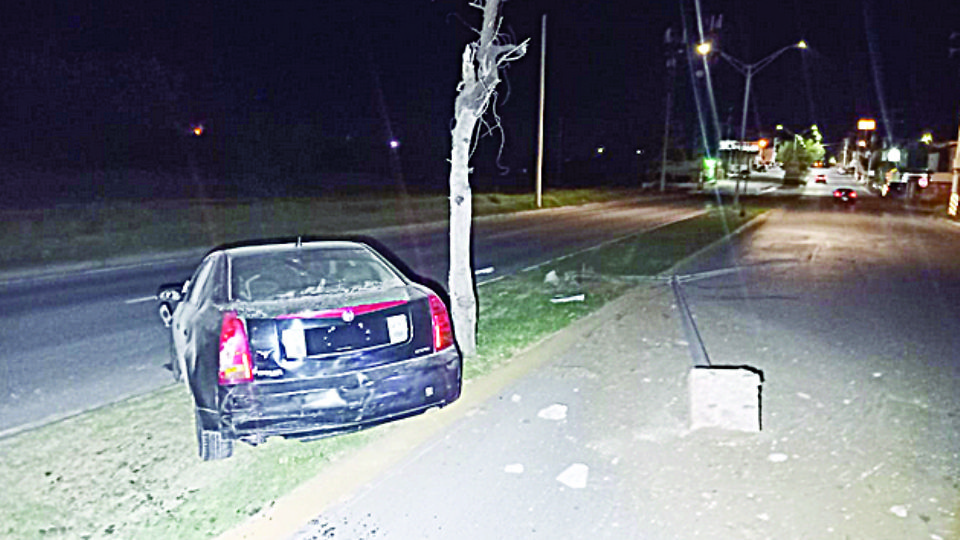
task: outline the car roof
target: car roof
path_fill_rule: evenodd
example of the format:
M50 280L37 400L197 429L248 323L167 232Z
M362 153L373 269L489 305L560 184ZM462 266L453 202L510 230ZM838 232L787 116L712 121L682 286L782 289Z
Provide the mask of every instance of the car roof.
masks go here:
M291 251L298 249L306 250L323 249L341 249L345 248L360 249L368 249L366 245L358 242L339 240L331 240L329 241L313 241L300 243L296 242L268 243L227 247L218 250L230 255L246 255L272 253Z

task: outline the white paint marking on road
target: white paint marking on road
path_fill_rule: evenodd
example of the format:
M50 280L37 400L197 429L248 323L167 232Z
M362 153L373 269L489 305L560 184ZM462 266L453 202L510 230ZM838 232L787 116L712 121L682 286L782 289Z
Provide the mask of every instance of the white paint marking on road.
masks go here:
M495 268L493 266L489 266L489 267L482 268L475 271L475 275L483 275L492 274L495 272Z
M557 476L556 480L568 487L575 489L582 489L586 487L589 473L589 469L587 465L580 463L576 463L571 465L559 475Z
M157 300L157 297L154 295L146 297L136 298L124 301L124 303L130 305L140 303L155 301Z

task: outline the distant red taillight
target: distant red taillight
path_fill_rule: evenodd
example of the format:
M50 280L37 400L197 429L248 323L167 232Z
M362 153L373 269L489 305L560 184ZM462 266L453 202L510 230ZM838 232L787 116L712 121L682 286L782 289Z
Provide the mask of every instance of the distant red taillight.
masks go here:
M857 197L857 193L852 191L849 194L849 195L851 198L855 198Z
M438 296L430 295L429 300L433 331L433 345L436 352L444 349L453 345L454 341L452 327L446 306Z
M252 363L249 346L243 322L237 316L235 312L228 312L224 314L220 338L219 357L219 385L228 385L251 382L253 380Z
M838 190L833 192L834 197L841 197L842 195L842 193Z

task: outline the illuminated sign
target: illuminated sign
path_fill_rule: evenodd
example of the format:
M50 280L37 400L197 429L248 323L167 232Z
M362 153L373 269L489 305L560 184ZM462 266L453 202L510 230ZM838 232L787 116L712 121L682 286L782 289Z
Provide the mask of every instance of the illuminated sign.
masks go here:
M876 124L875 120L871 119L860 119L858 122L858 130L870 131L876 129Z
M760 147L757 142L748 141L722 140L719 143L719 150L724 151L734 151L736 150L750 152L758 152Z

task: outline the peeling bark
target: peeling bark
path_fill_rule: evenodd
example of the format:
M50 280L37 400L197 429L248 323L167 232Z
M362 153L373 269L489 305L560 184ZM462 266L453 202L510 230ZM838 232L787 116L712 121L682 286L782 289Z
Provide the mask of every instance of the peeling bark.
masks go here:
M455 102L455 122L452 134L450 185L450 267L448 281L454 330L462 353L468 357L476 354L477 303L473 270L471 242L472 196L469 180L470 168L471 144L479 122L485 112L499 82L499 68L501 64L520 58L526 51L527 41L517 46L497 43L497 32L500 22L498 15L500 0L487 0L481 4L479 0L471 4L483 10L483 24L478 42L467 44L462 57L462 77Z

